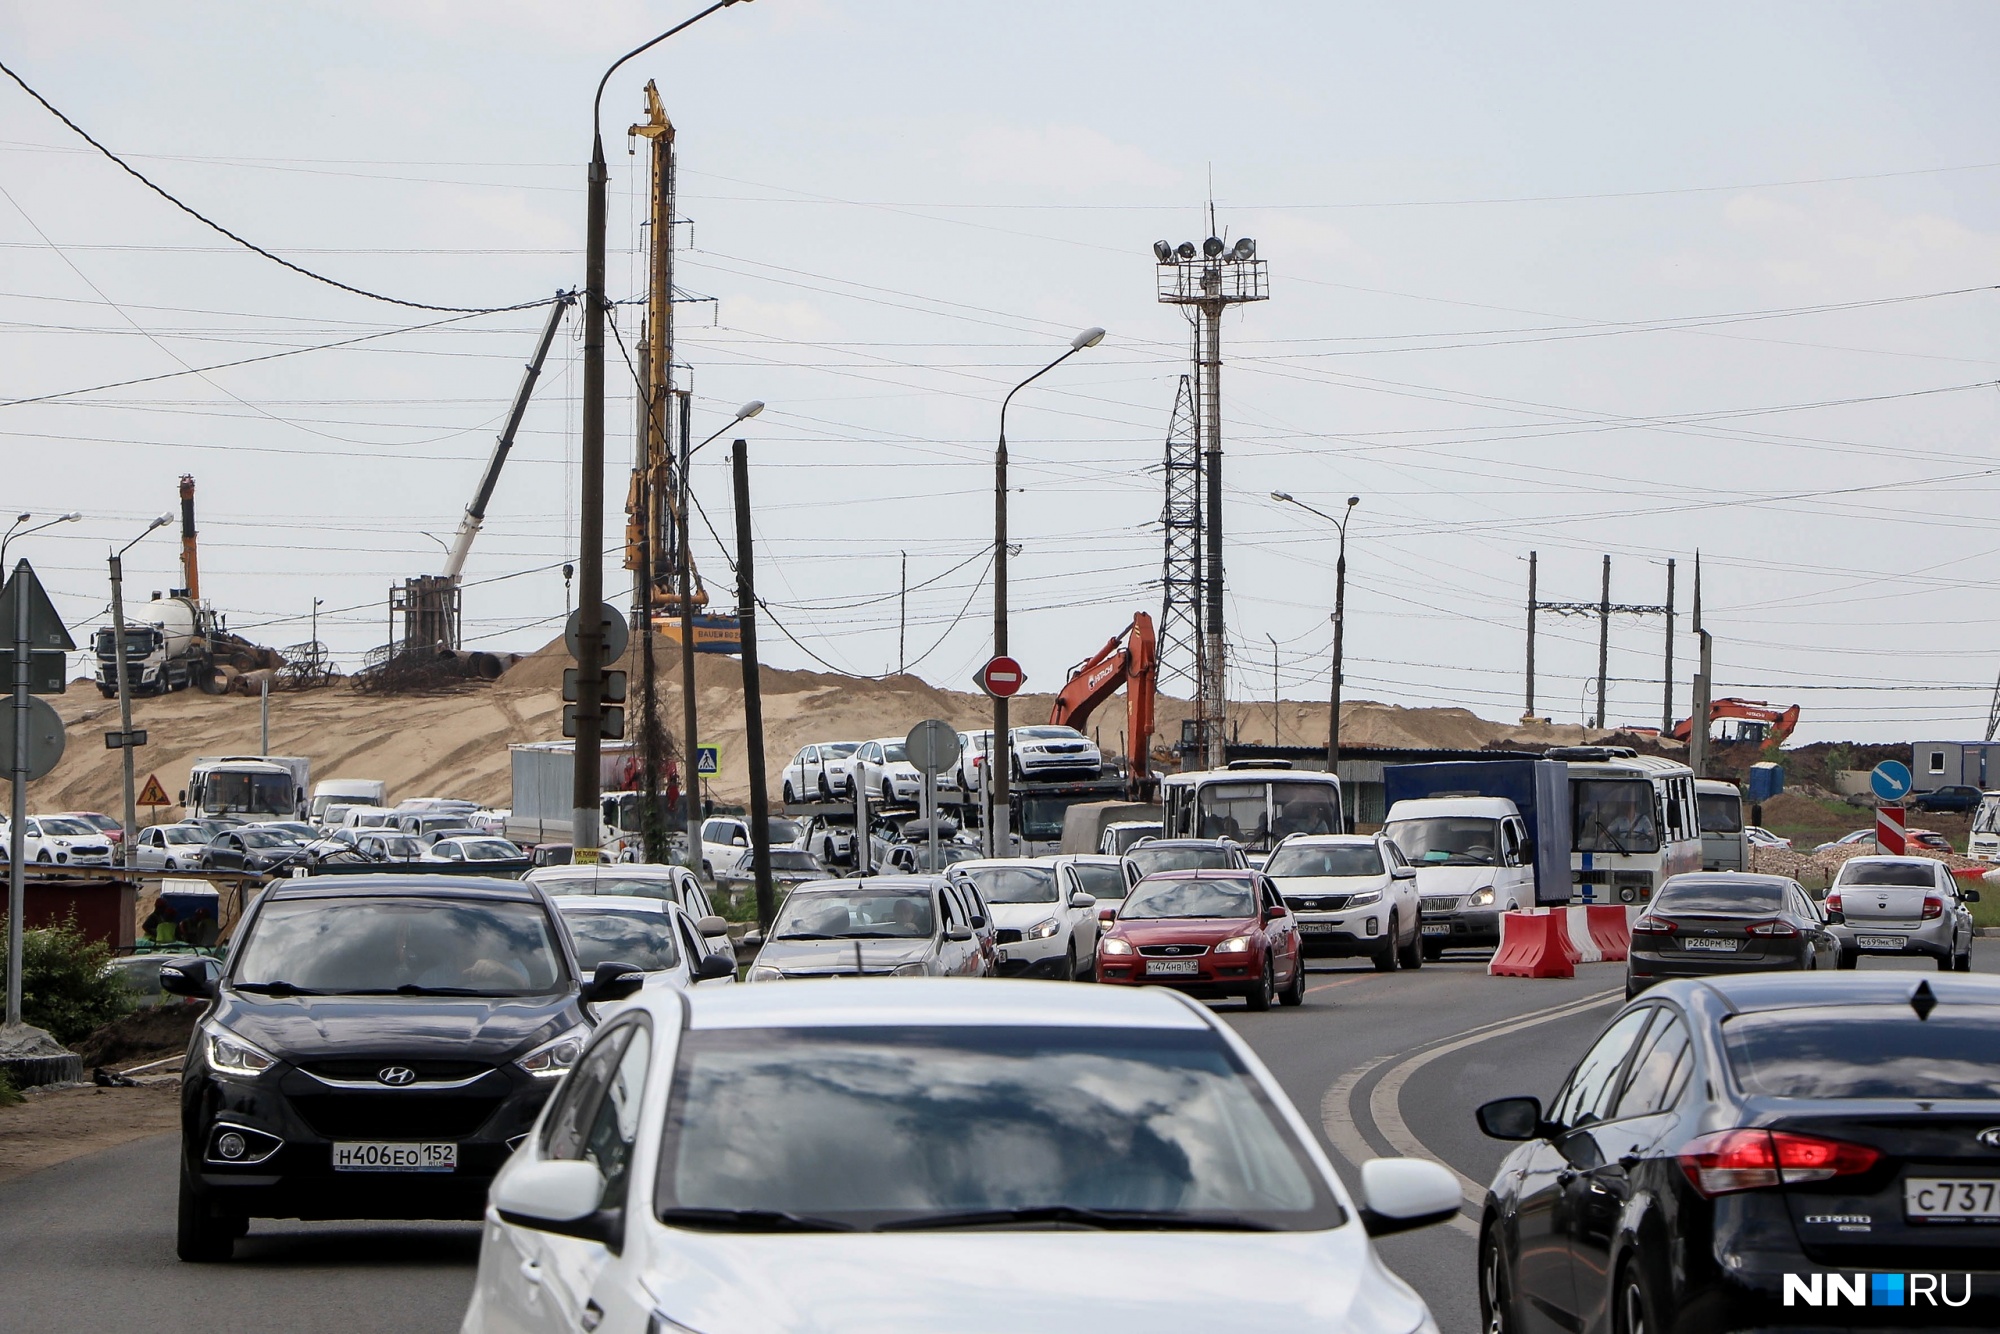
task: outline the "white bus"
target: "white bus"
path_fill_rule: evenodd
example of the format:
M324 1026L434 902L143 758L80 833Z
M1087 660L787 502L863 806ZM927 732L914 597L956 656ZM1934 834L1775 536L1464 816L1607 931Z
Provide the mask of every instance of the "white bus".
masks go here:
M1164 812L1162 838L1228 838L1259 861L1285 836L1297 833L1347 833L1338 777L1328 772L1291 769L1280 762L1241 762L1227 769L1167 775L1162 781Z
M1565 760L1569 771L1574 902L1646 903L1668 876L1702 870L1702 844L1694 777L1688 765L1659 757L1641 756L1623 747L1571 747L1550 749L1543 758Z
M1744 831L1742 792L1735 784L1718 780L1695 779L1702 846L1702 870L1750 870L1747 842Z

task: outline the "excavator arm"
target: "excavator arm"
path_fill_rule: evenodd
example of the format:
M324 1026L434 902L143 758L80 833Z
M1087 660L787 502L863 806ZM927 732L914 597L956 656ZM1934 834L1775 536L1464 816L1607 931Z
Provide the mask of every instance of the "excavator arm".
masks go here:
M1130 624L1088 660L1076 667L1053 703L1050 723L1084 729L1093 712L1123 686L1127 695L1127 737L1128 765L1135 790L1150 785L1151 741L1155 719L1158 655L1153 619L1145 612L1136 612Z
M1766 702L1728 697L1711 701L1709 723L1730 719L1762 723L1770 727L1771 731L1764 744L1765 750L1774 751L1781 747L1797 727L1801 713L1800 705L1793 705L1781 710L1770 707ZM1687 741L1691 736L1693 719L1677 722L1670 734L1676 740Z

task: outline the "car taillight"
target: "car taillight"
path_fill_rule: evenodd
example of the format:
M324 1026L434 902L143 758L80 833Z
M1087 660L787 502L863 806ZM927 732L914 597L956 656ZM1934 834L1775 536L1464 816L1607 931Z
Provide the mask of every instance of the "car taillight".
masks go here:
M1642 916L1632 923L1629 929L1631 934L1670 934L1678 928L1672 920L1648 914Z
M1923 901L1922 915L1923 919L1934 919L1942 916L1944 905L1940 896L1927 895Z
M1753 936L1772 937L1795 937L1799 934L1796 928L1783 920L1774 920L1753 924L1748 929L1748 933Z
M1711 1133L1690 1141L1677 1156L1683 1171L1693 1186L1706 1197L1785 1184L1815 1182L1869 1171L1882 1156L1871 1147L1788 1132L1757 1129L1736 1129Z
M1833 891L1826 894L1823 901L1825 909L1829 912L1842 912L1842 897L1840 891Z

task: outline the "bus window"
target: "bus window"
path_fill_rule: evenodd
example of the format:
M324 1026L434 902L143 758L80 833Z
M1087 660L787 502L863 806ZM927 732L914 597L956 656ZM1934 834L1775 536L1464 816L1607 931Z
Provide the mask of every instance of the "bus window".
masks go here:
M1703 793L1698 798L1701 832L1708 834L1739 834L1743 828L1741 798L1733 794Z
M1660 851L1660 837L1654 792L1649 781L1586 779L1572 783L1573 849L1580 852L1653 853Z

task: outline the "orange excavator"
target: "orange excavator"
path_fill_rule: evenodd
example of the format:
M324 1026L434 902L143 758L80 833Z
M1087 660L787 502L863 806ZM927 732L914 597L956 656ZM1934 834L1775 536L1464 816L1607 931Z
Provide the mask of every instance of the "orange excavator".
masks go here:
M1769 729L1761 739L1765 752L1775 752L1794 731L1800 719L1800 706L1794 705L1781 710L1770 707L1766 702L1729 697L1711 701L1709 723L1733 719ZM1675 740L1686 741L1691 737L1692 718L1677 723L1670 734ZM1743 739L1759 739L1752 735Z
M1151 796L1151 742L1155 717L1158 659L1158 647L1152 618L1144 611L1135 613L1129 625L1114 636L1096 654L1075 668L1054 701L1050 723L1084 729L1092 712L1122 687L1126 688L1128 773L1131 794L1138 800Z

